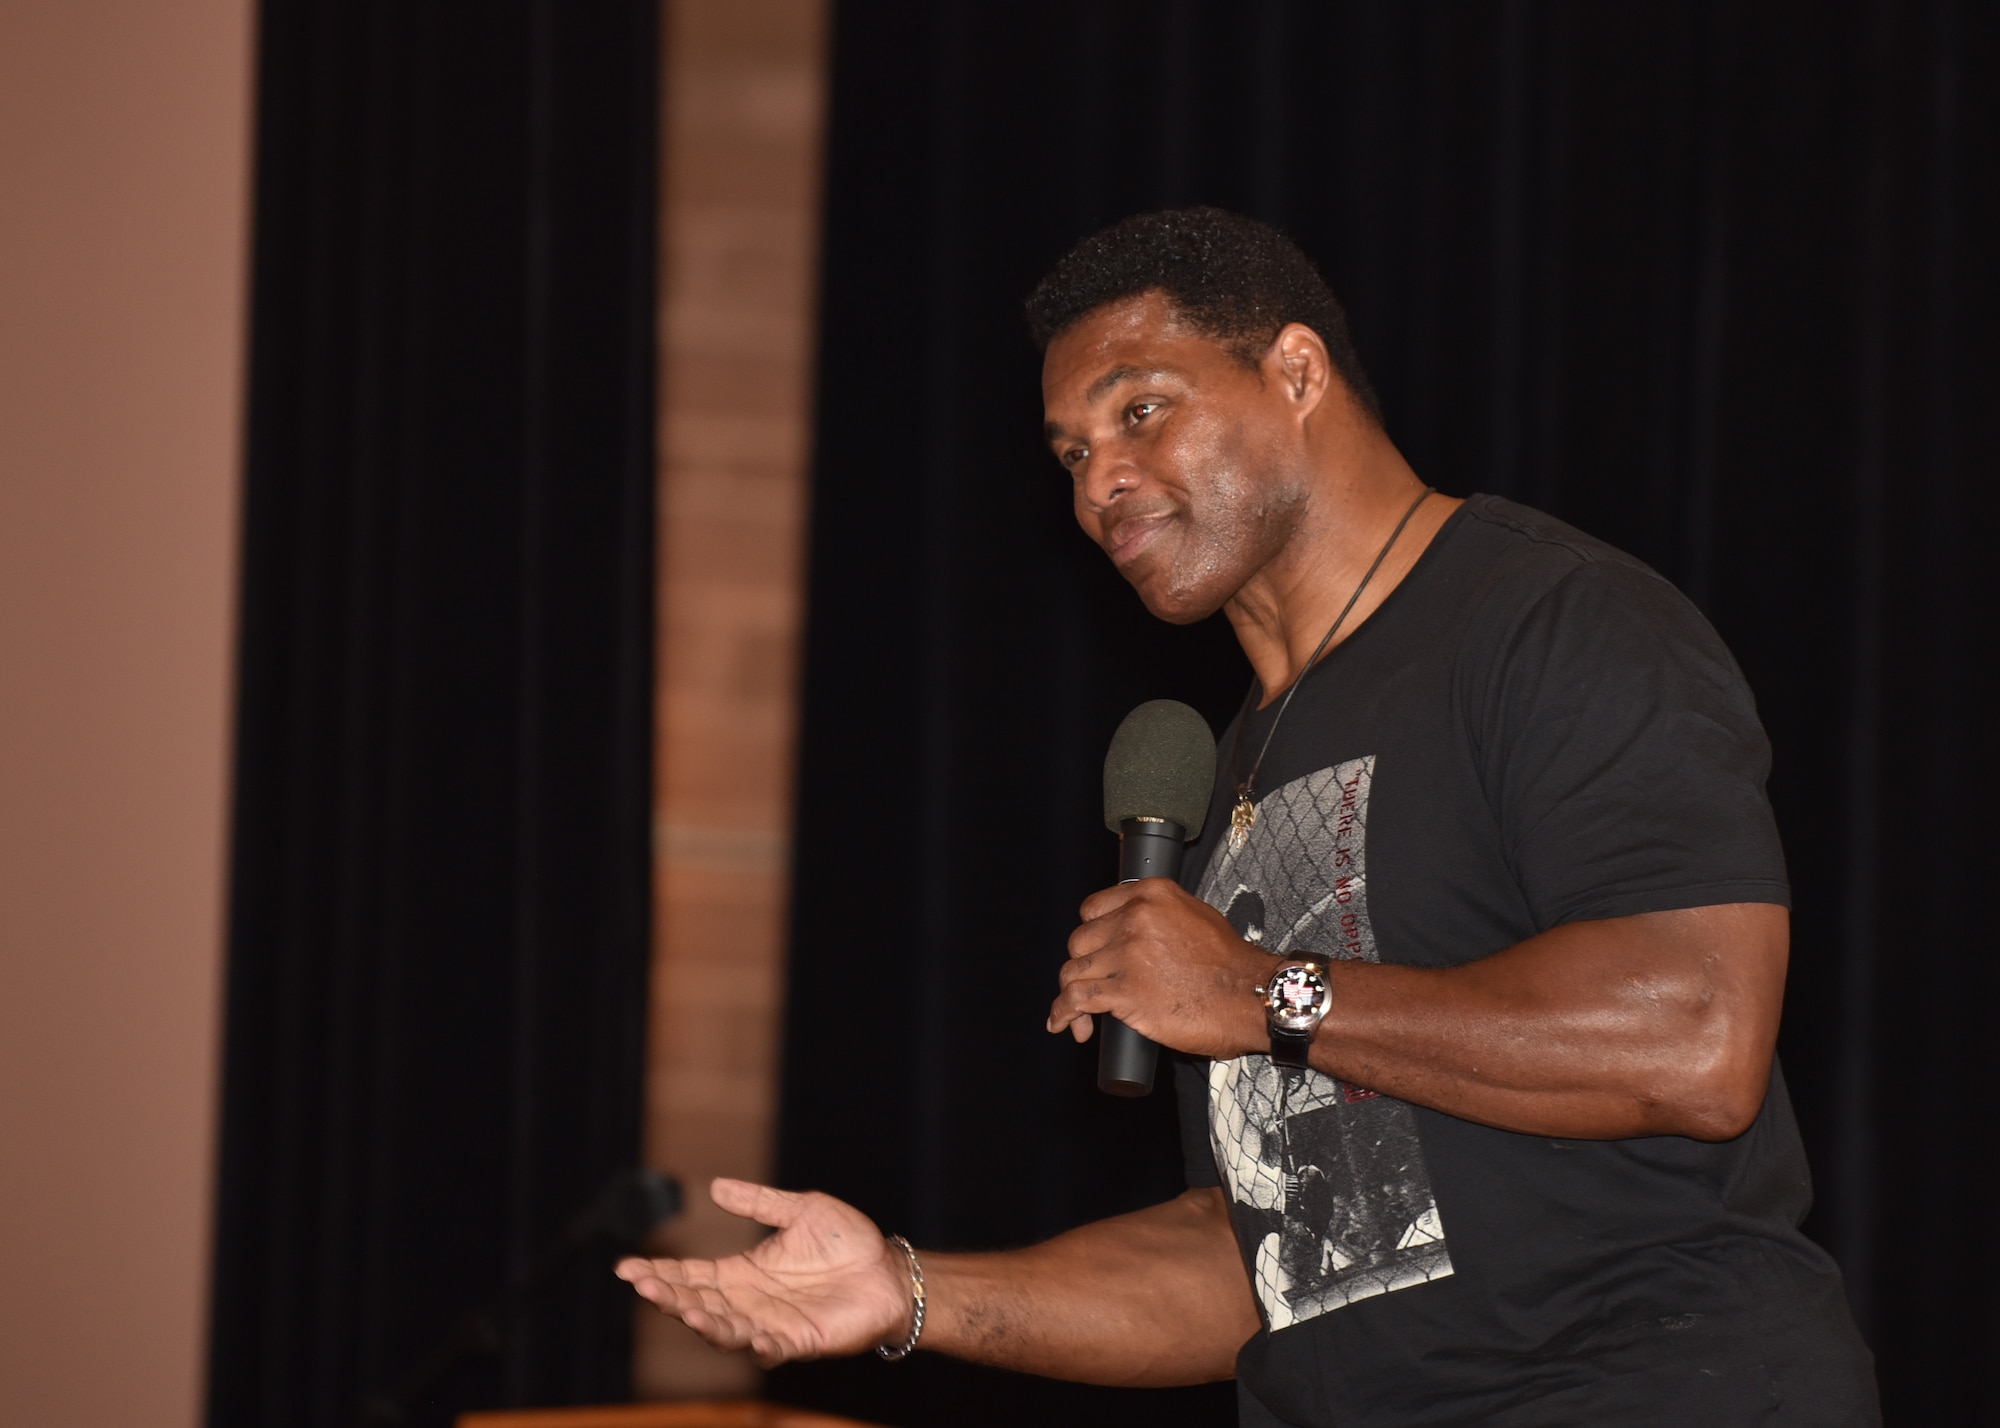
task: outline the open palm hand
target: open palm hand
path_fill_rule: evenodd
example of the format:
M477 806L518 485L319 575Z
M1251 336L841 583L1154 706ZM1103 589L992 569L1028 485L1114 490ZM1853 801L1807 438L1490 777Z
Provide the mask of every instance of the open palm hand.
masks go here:
M884 1342L901 1342L909 1329L911 1298L906 1262L866 1216L838 1199L816 1192L791 1192L731 1179L716 1179L710 1195L720 1208L778 1230L746 1253L720 1260L627 1258L617 1266L617 1274L657 1307L679 1318L711 1344L728 1349L749 1348L765 1368L790 1360L860 1352Z

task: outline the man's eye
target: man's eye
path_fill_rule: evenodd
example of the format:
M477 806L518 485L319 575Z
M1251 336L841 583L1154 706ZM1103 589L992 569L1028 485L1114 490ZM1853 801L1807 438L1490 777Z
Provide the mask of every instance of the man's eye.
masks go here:
M1058 459L1065 468L1072 469L1081 464L1088 457L1088 449L1083 447L1076 447L1063 451Z
M1159 403L1155 402L1140 402L1132 405L1128 410L1128 420L1136 422L1145 418L1157 410Z

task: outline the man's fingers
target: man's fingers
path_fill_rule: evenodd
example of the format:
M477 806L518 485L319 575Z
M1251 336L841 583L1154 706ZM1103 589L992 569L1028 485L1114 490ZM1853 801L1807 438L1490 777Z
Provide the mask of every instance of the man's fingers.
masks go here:
M1106 920L1099 920L1082 922L1070 935L1066 944L1068 958L1075 959L1085 957L1101 949L1113 939L1115 924Z
M1135 898L1144 895L1146 879L1129 883L1121 883L1094 893L1084 901L1079 910L1080 919L1086 923L1094 921L1123 906Z
M732 1306L727 1296L717 1289L700 1287L672 1279L653 1277L635 1282L635 1289L659 1309L679 1319L710 1344L723 1349L735 1349L745 1346L752 1331L749 1320Z
M1059 991L1055 1006L1071 1005L1077 1010L1091 1011L1114 1010L1105 1004L1105 997L1115 984L1124 985L1127 958L1115 953L1108 953L1065 963L1058 971Z
M1093 1018L1088 1014L1079 1012L1072 1008L1064 1008L1059 1000L1045 1023L1046 1030L1053 1034L1068 1030L1078 1043L1087 1042L1093 1031Z
M739 1309L720 1296L702 1295L698 1302L690 1300L676 1303L671 1310L692 1330L713 1346L725 1350L749 1349L763 1367L770 1368L799 1356L801 1350L798 1343L750 1310Z
M614 1275L627 1283L638 1284L642 1278L653 1276L652 1261L642 1257L632 1256L620 1260L614 1268Z
M724 1313L712 1312L697 1303L684 1306L676 1306L674 1311L688 1327L714 1347L730 1350L742 1347L748 1335L734 1318Z
M1096 953L1079 954L1072 949L1071 960L1064 963L1058 970L1058 978L1059 988L1067 988L1080 980L1086 979L1092 976L1097 966Z
M1094 1030L1092 1013L1114 1011L1107 1003L1104 993L1109 985L1105 978L1065 977L1062 990L1053 1003L1046 1025L1051 1034L1067 1029L1079 1043L1087 1041Z
M1053 1034L1068 1030L1078 1042L1087 1041L1092 1032L1092 1016L1065 1004L1064 999L1058 999L1045 1023L1046 1030Z
M738 1315L728 1296L716 1287L690 1286L678 1291L682 1297L690 1297L701 1312L718 1321L736 1321Z
M661 1283L674 1284L690 1282L691 1273L695 1272L696 1262L667 1259L654 1259L634 1256L622 1260L614 1267L614 1273L643 1293L647 1285Z
M763 1290L722 1272L730 1267L706 1260L650 1259L633 1255L618 1262L614 1271L657 1309L678 1319L710 1345L725 1350L751 1349L767 1368L797 1356L781 1326L774 1326L773 1312L782 1320L788 1311L784 1303L770 1300ZM799 1197L744 1181L718 1181L711 1190L718 1204L766 1223L790 1216Z
M781 1229L795 1222L805 1198L799 1193L726 1177L718 1177L712 1181L710 1188L711 1199L719 1207L742 1218L747 1218L769 1227Z

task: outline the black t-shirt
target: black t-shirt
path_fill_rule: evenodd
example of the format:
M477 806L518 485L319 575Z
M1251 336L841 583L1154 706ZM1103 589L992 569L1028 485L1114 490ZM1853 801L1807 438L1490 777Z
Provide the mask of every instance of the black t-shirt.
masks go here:
M1807 1166L1780 1075L1748 1132L1722 1145L1669 1136L1613 1141L1560 1140L1496 1130L1255 1056L1177 1064L1190 1184L1223 1186L1266 1325L1238 1357L1245 1423L1302 1425L1875 1423L1871 1362L1851 1323L1833 1263L1795 1228L1810 1200ZM1685 598L1641 564L1547 517L1494 497L1475 497L1457 510L1384 605L1301 682L1258 771L1256 824L1239 848L1228 845L1234 731L1224 733L1215 800L1183 880L1261 946L1434 967L1466 964L1562 923L1732 902L1789 903L1783 857L1763 790L1769 753L1743 678L1720 640ZM1271 726L1276 703L1243 721L1240 764L1247 768Z

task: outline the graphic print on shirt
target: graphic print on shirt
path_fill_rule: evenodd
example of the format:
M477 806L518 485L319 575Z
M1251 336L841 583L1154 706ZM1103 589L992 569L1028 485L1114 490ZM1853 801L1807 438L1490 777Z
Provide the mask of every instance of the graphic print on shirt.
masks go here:
M1232 1218L1268 1327L1274 1331L1366 1298L1448 1276L1452 1268L1412 1108L1401 1101L1337 1081L1315 1070L1276 1067L1264 1053L1211 1063L1209 1093L1210 1138L1232 1202ZM1233 855L1224 841L1204 877L1199 894L1249 940L1278 955L1308 949L1344 959L1380 960L1367 902L1366 835L1373 755L1325 769L1275 790L1260 801L1249 837Z

